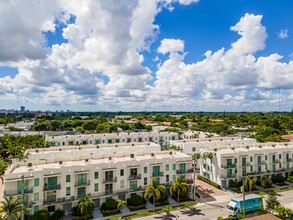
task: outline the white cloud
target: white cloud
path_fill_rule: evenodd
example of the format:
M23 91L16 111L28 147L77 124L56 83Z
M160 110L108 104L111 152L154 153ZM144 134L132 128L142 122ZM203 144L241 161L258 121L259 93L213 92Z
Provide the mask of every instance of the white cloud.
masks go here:
M159 48L158 47L158 52L164 55L167 53L171 52L182 52L184 49L184 41L183 41L179 39L163 39Z
M284 39L289 37L288 33L288 29L284 29L286 30L281 30L278 34L278 35L280 39Z

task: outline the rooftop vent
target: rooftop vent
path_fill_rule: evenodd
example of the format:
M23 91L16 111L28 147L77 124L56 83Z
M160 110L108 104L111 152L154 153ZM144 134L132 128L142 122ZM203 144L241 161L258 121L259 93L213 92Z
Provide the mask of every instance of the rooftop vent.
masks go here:
M217 151L217 148L214 148L214 151Z
M246 149L249 149L249 146L246 146Z
M96 147L98 150L99 146L99 145L97 145Z
M242 136L241 139L244 139Z
M272 145L272 147L275 147L275 145Z
M195 141L198 142L199 142L199 140Z
M154 157L156 155L153 153L151 153L151 156Z
M134 144L131 145L134 146Z
M62 151L62 148L59 148L59 151Z
M93 134L92 137L94 136Z
M172 155L174 153L171 151L169 151L169 154Z
M34 151L37 153L40 151L37 149Z
M134 154L130 154L130 158L134 158Z
M220 139L220 141L223 141L223 139Z
M184 139L183 143L187 142L185 141Z
M81 147L77 148L80 150L81 150Z
M147 143L147 145L150 145L150 143Z
M85 159L85 162L89 162L89 159Z
M68 138L68 136L65 137Z
M211 141L211 139L208 140Z
M112 160L112 157L109 157L109 160Z
M51 138L54 139L54 136Z
M59 160L59 164L62 164L64 162L60 161Z
M32 163L28 163L28 167L32 167Z
M231 140L234 140L234 138L231 138Z
M115 145L115 147L118 147L118 145Z
M259 147L260 148L262 148L261 144Z
M235 150L235 148L233 147L230 149Z
M287 146L287 143L284 143L284 146Z

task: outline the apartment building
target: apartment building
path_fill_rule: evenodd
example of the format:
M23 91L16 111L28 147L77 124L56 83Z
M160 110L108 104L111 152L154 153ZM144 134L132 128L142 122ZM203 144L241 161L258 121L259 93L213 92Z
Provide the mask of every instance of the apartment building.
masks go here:
M261 176L268 175L271 177L279 173L286 177L288 177L293 169L293 143L256 143L244 146L243 145L225 146L220 146L202 149L201 148L201 153L210 152L214 153L215 155L213 160L207 159L201 159L200 170L200 174L224 187L228 187L231 180L240 181L249 175L256 180L260 182Z
M200 153L200 149L203 148L234 145L243 145L256 143L256 140L251 138L233 137L214 137L212 138L197 138L193 139L175 140L170 141L171 146L172 145L178 146L183 150L181 151L185 153L188 154Z
M53 146L78 145L99 144L129 143L132 142L153 142L160 145L161 147L168 146L171 140L175 140L178 139L178 134L173 132L134 132L132 133L113 133L101 134L79 135L56 136L50 137L46 137L46 141L50 142L52 147Z
M125 144L118 144L114 147L109 147L113 151L106 151L103 147L94 149L90 147L86 147L70 149L65 147L29 150L29 157L26 162L16 162L7 170L4 176L4 180L5 196L21 196L22 188L22 184L24 181L24 196L25 206L33 213L41 209L46 209L51 212L59 208L70 212L72 207L77 205L79 198L87 195L94 201L97 208L109 198L125 200L135 193L136 194L144 195L145 188L151 184L152 178L156 178L159 183L164 185L169 188L175 180L177 176L185 176L189 185L193 184L192 177L193 170L191 157L185 154L174 151L153 151L161 146L154 143L137 143L133 146L128 146L137 150L127 153Z

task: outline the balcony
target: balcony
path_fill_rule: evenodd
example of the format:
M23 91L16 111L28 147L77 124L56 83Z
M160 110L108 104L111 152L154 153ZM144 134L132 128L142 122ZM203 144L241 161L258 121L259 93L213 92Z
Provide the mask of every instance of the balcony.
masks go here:
M231 164L221 165L222 170L223 169L232 168L236 168L236 164L234 163L235 164Z
M251 165L250 162L245 162L247 163L243 163L240 165L245 166L250 166Z
M267 162L265 161L258 161L257 165L266 165Z
M289 158L288 157L287 162L293 162L293 158Z
M48 191L57 190L61 189L61 185L60 184L49 186L45 184L44 186L44 190L42 191Z
M160 172L156 173L152 173L152 177L157 177L164 176L164 172Z
M55 204L66 203L76 200L78 200L78 198L73 196L69 197L65 197L51 200L45 200L43 201L43 205L48 205Z
M103 180L103 183L110 183L117 182L117 177L113 177L111 178L107 178Z
M43 205L48 205L55 204L56 203L56 199L53 199L49 200L45 200L43 201Z
M278 159L276 159L271 162L273 163L280 163L280 160Z
M133 175L129 176L129 180L141 179L141 174L137 174L139 175Z
M193 184L193 180L191 179L186 179L186 183L189 184Z
M186 170L177 170L177 172L176 170L177 174L184 174L189 173L193 173L193 168Z
M21 189L20 191L18 190L13 190L9 191L5 190L4 193L5 198L7 196L21 195L22 193ZM24 194L25 194L33 193L33 186L32 188L26 189L24 189Z
M33 203L31 202L29 203L25 203L24 206L25 208L29 209L33 207Z
M105 195L112 195L113 194L113 190L108 190L110 191L105 191Z
M221 178L224 179L235 179L237 177L236 174L231 174L233 175L222 175Z
M77 182L75 184L75 187L79 187L86 186L90 185L90 180L85 181Z

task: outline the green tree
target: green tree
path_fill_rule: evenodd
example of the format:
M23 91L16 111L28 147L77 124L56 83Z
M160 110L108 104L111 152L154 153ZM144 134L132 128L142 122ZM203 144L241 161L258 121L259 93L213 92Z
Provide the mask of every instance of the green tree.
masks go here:
M165 192L166 190L165 186L161 185L157 185L157 181L154 177L152 180L152 185L149 185L146 189L144 196L145 199L147 199L148 195L152 194L153 196L153 210L155 213L155 202L159 200Z
M5 197L3 202L2 203L2 212L5 213L5 218L11 220L13 215L17 220L20 216L20 214L23 209L27 214L28 212L28 210L22 207L21 200L21 198L17 198L15 199L11 196L9 197Z
M266 200L266 209L270 211L272 211L276 209L276 208L280 206L280 203L277 198L277 194L276 193L272 191L273 192L269 192L268 197Z
M196 153L192 155L193 163L193 199L195 199L195 195L196 191L195 182L196 177L195 170L197 162L199 161L202 156L200 153Z
M122 212L125 207L127 207L127 202L126 201L118 200L117 208L120 210L121 214L121 220L123 216L123 212Z
M271 188L273 183L272 181L269 177L269 175L264 175L266 176L262 176L261 181L260 179L261 187L268 189L266 188Z
M248 176L244 181L245 190L251 192L251 190L253 190L255 188L256 182L254 179L253 180L249 174Z
M287 208L284 207L284 206L280 206L276 208L275 211L277 212L277 216L281 218L282 219L289 220L293 219L293 211L291 209Z
M186 182L186 181L185 177L177 177L177 178L174 184L171 186L170 191L171 196L175 197L177 194L177 200L178 206L179 208L180 200L180 196L183 197L187 197L188 193L189 186L188 185Z
M85 216L85 220L87 220L87 216L90 215L92 215L92 213L94 210L95 206L95 202L91 200L88 196L84 197L83 197L79 199L79 202L78 207L80 210L81 214L84 214Z

